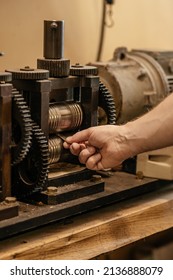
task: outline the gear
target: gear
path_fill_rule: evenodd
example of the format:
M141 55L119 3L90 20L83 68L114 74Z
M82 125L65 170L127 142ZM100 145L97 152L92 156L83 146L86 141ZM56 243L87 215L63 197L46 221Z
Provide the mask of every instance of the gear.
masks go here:
M4 72L0 72L0 82L11 82L12 78L12 75L9 73Z
M10 69L5 71L12 73L12 79L15 80L21 79L26 80L39 80L48 79L49 77L49 72L48 70L40 69L35 69L31 68L28 66L25 67L20 69Z
M81 76L94 75L98 75L98 68L94 66L85 65L75 64L76 65L72 65L70 68L70 75L75 76Z
M29 109L22 95L15 89L13 89L12 92L12 149L11 147L12 153L12 165L15 165L21 162L25 157L28 152L31 145L32 131L31 117Z
M15 172L14 177L19 178L17 183L15 181L15 186L12 191L14 195L20 198L24 198L36 192L42 191L45 185L47 179L48 169L49 152L48 147L48 142L45 135L44 134L37 124L33 124L32 127L33 135L32 139L33 137L32 145L26 157L14 171Z
M99 100L98 104L100 108L102 108L106 114L107 122L107 124L110 124L115 125L116 123L116 110L114 100L111 94L110 94L108 90L102 82L100 82L99 85Z
M50 77L64 77L69 76L70 60L66 59L37 59L37 65L38 69L45 69L49 70L50 74Z

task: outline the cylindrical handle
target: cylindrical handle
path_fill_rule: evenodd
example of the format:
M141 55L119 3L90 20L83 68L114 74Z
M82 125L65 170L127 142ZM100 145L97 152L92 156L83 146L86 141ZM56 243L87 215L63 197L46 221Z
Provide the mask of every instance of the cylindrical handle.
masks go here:
M64 54L64 21L44 21L44 58L49 59L59 59L63 58Z

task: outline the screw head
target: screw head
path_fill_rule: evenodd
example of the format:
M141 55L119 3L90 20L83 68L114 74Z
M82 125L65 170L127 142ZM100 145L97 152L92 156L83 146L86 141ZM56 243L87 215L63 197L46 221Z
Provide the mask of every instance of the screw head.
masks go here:
M51 26L51 29L57 29L58 25L55 21L53 21L50 26Z
M103 176L99 175L95 174L96 175L92 175L91 181L96 182L101 181L102 177Z

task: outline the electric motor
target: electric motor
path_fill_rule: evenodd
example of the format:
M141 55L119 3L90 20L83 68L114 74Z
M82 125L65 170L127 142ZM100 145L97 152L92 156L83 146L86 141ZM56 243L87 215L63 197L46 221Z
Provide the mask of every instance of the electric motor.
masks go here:
M121 124L133 119L143 114L158 104L162 100L172 91L173 71L173 51L155 51L135 50L129 51L124 47L122 47L115 49L114 54L112 59L106 62L96 62L91 64L98 67L99 75L101 80L108 89L115 101L117 117L117 124Z

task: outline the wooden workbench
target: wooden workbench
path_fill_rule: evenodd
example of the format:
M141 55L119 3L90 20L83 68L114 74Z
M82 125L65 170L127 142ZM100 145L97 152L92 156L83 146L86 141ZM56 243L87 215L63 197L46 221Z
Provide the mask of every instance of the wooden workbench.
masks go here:
M98 209L74 217L48 226L7 239L0 242L0 259L72 259L90 259L107 252L112 251L160 232L173 228L173 187L169 186L156 191Z

